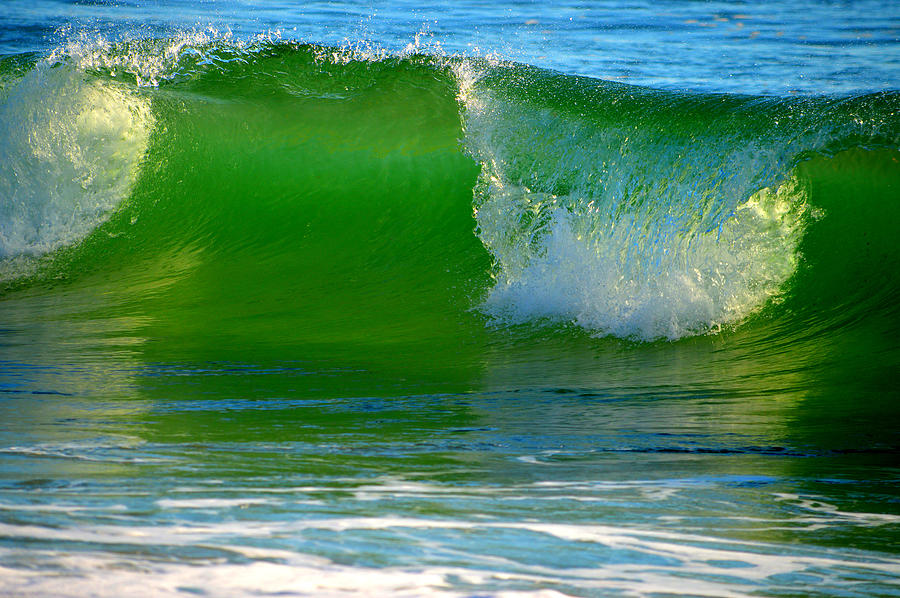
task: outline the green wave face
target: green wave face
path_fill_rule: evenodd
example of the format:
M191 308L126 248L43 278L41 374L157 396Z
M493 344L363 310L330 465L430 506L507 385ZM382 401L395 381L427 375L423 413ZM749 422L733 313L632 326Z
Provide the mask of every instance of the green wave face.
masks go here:
M853 98L780 99L676 94L562 75L520 65L428 56L374 56L313 46L270 44L248 47L175 39L98 48L74 48L46 59L25 56L4 59L0 81L0 250L4 308L11 323L34 318L93 322L84 346L165 341L165 355L279 355L325 351L392 362L401 354L432 362L481 363L485 348L512 341L563 343L608 336L640 341L733 338L740 347L799 343L868 328L897 332L897 201L900 98L894 93Z

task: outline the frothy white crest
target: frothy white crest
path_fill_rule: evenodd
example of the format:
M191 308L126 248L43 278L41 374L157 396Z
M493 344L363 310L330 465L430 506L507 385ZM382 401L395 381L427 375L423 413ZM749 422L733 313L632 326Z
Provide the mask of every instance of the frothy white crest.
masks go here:
M230 31L221 32L213 27L202 30L182 31L172 37L156 40L112 41L101 35L88 35L84 33L70 34L66 42L48 56L47 61L52 64L70 64L81 70L104 70L114 77L127 73L133 76L138 87L157 87L161 81L173 76L183 58L190 55L196 55L202 60L203 47L216 42L223 42L240 49L243 45L236 41Z
M504 247L513 254L500 256L505 266L485 306L490 314L515 322L537 318L571 321L591 331L649 340L663 337L670 339L717 330L724 325L737 322L764 305L794 272L798 262L797 246L801 236L801 211L794 206L798 186L793 179L775 189L765 188L737 207L733 215L723 222L720 229L695 234L687 241L664 248L657 243L635 244L635 221L619 221L607 231L585 234L590 218L557 207L551 210L536 256L526 260L520 246ZM479 224L497 212L480 212ZM524 190L518 189L497 194L528 195ZM482 230L492 226L492 222L483 224Z
M678 146L680 140L660 139L659 131L642 131L643 124L618 123L603 125L512 100L479 83L487 69L466 61L456 68L468 150L483 166L475 194L475 213L480 238L496 259L496 282L482 308L498 322L514 324L537 320L574 323L596 334L643 340L671 339L717 331L757 311L778 294L797 268L807 209L803 187L791 176L778 185L760 186L740 197L743 188L752 188L777 168L779 156L760 148L731 142L720 156L706 148L712 158L696 157ZM726 178L719 173L734 169Z
M104 221L130 192L153 125L149 99L124 87L88 79L80 68L50 60L39 63L21 79L5 88L0 101L0 259L40 255L79 241Z
M337 65L345 65L355 62L379 62L394 56L388 49L366 40L355 40L345 39L343 45L338 47L317 46L313 52L316 60Z

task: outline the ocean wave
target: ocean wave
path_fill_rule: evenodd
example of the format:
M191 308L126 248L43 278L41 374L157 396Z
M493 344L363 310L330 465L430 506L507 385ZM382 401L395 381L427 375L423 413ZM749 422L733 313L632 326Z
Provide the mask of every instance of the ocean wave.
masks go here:
M43 58L9 57L0 62L0 195L0 269L6 294L65 278L75 284L100 271L122 297L169 296L165 309L179 309L197 296L215 297L227 319L261 316L266 330L308 317L368 333L415 337L444 313L478 308L495 326L576 326L594 334L650 341L716 333L774 313L796 312L821 280L831 280L832 310L843 285L861 271L855 264L837 265L815 231L834 230L847 251L873 254L864 271L880 271L879 297L896 293L895 274L880 267L898 261L885 228L847 216L856 206L888 221L900 128L896 93L840 98L774 98L665 92L557 73L502 61L418 53L416 47L395 55L364 48L339 49L261 39L240 43L214 33L194 33L175 38L112 44L102 40L76 40ZM858 197L839 196L846 187L860 190Z

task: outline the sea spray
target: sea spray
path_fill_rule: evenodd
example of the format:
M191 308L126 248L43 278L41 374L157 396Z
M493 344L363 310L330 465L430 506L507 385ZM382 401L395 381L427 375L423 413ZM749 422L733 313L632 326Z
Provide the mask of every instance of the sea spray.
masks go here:
M21 77L5 83L0 104L0 258L16 258L19 267L32 258L78 242L95 229L130 194L154 124L149 99L124 85L85 76L82 70L66 62L45 60L39 62ZM19 273L7 260L0 276L7 278Z
M700 334L740 321L778 295L799 264L797 250L806 222L807 202L803 187L789 172L780 139L744 145L739 142L751 126L720 110L706 122L685 98L648 98L646 90L596 82L594 97L560 88L560 79L538 71L498 65L473 69L471 62L457 69L465 127L465 146L483 167L474 200L479 236L496 259L496 281L484 309L498 320L513 323L539 319L574 323L596 333L650 340Z

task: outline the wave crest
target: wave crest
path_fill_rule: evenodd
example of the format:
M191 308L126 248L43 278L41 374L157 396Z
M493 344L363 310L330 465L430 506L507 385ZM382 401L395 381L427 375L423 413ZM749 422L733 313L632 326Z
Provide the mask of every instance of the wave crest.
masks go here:
M99 80L86 80L82 71L71 66L41 62L23 76L5 87L0 98L0 195L4 200L0 205L0 258L41 255L78 241L100 225L130 192L154 122L149 99L121 86Z

